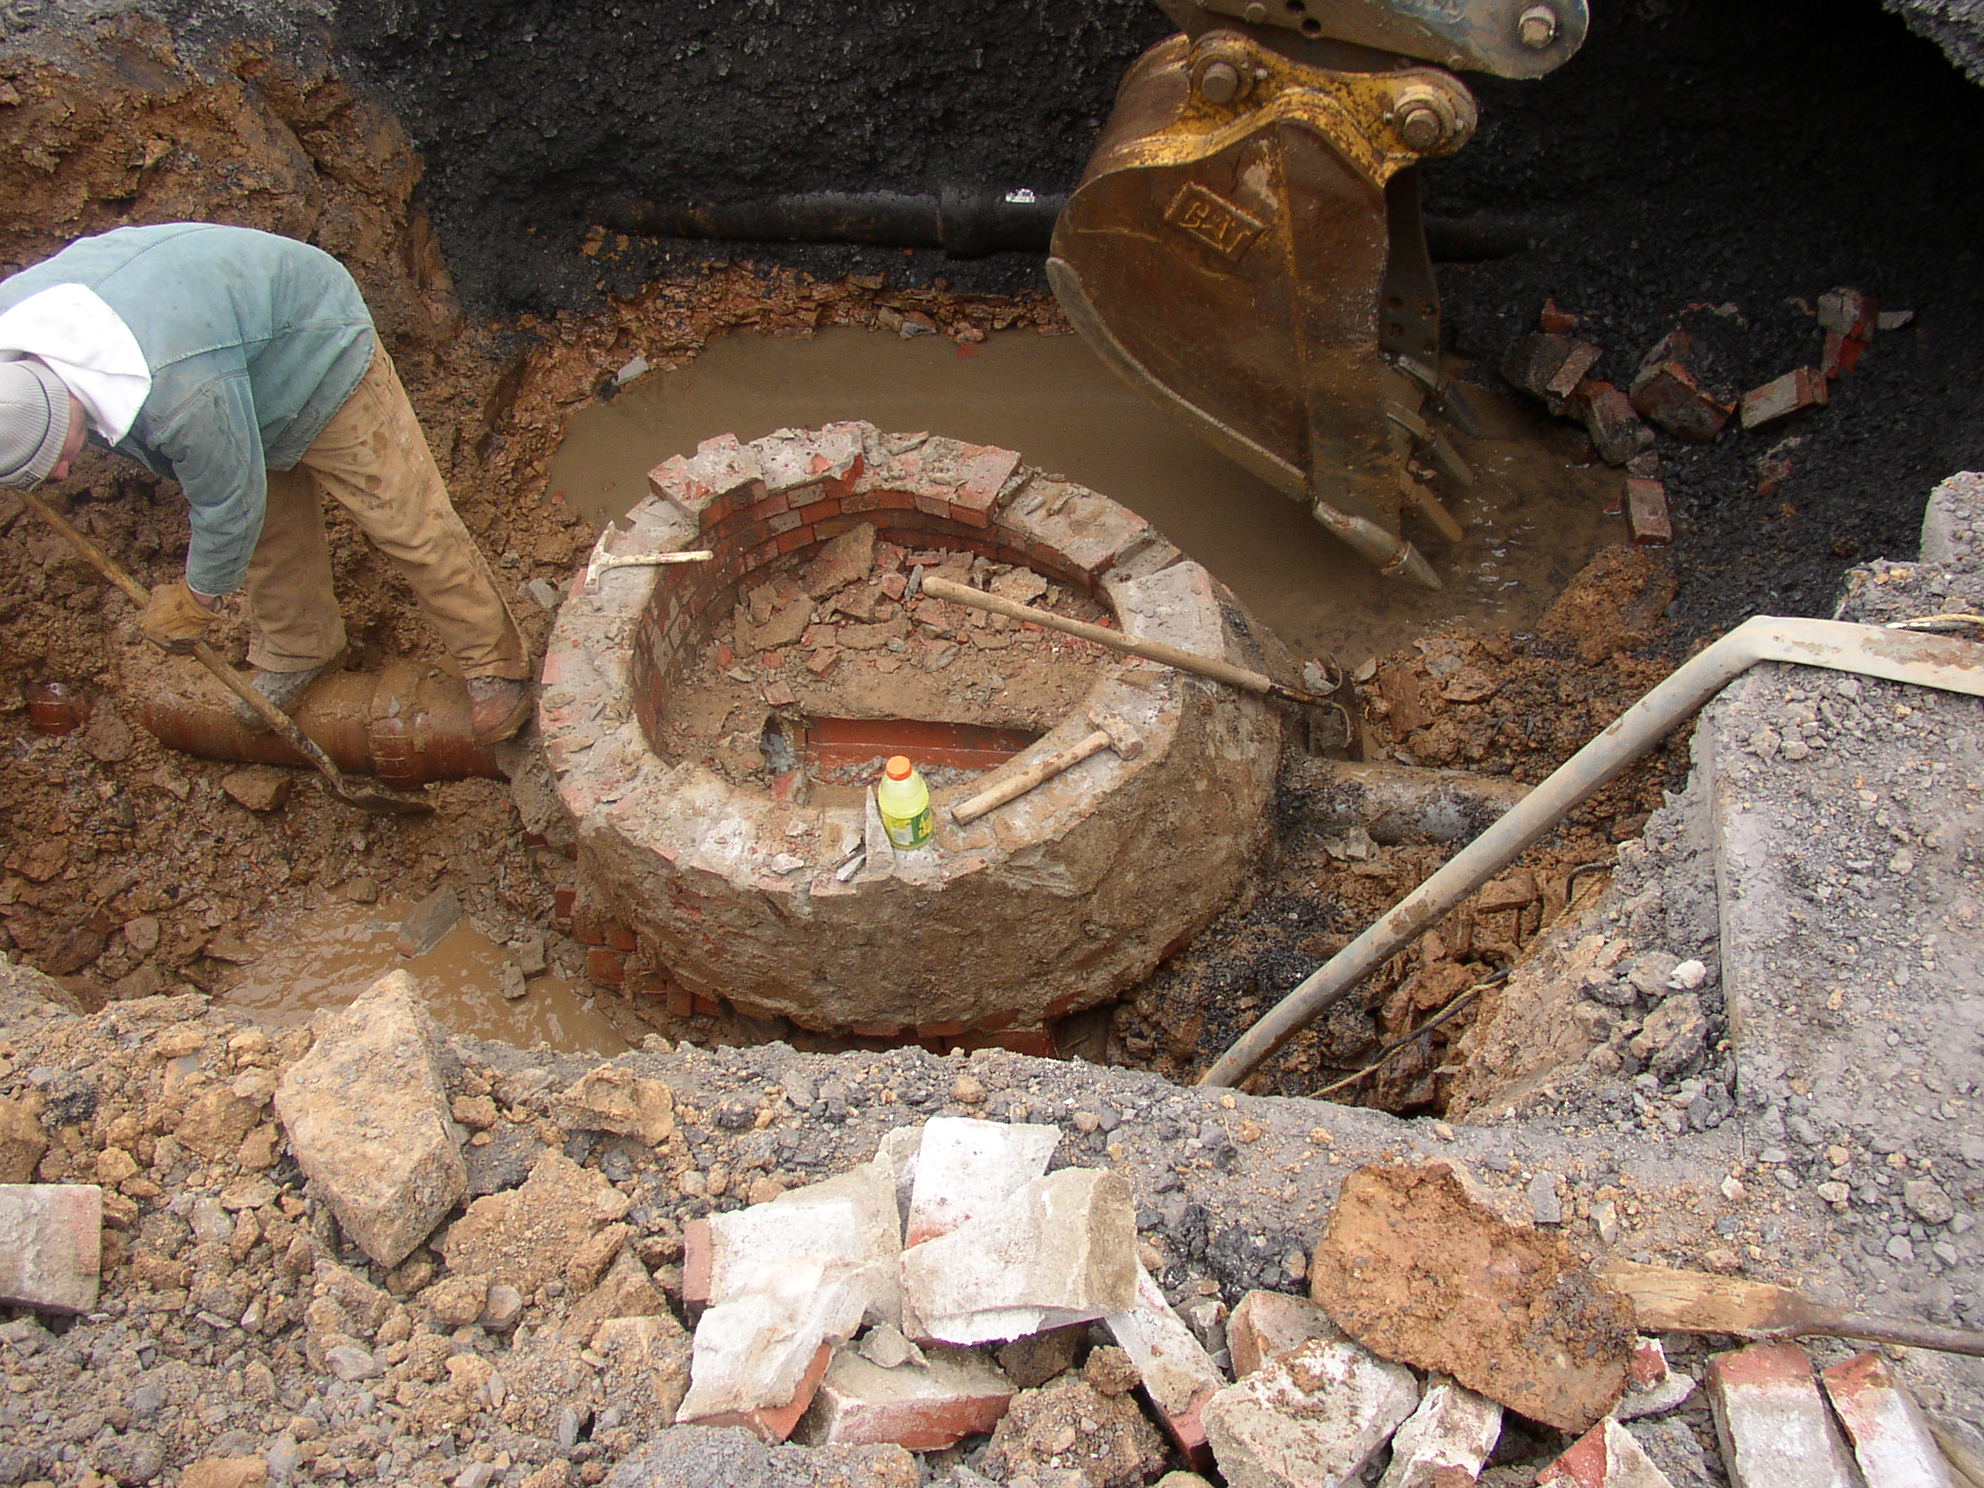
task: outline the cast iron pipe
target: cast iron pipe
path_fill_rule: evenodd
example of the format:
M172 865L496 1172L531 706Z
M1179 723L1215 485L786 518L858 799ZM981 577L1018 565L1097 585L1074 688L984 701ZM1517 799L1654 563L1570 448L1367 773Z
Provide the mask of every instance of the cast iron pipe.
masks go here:
M1794 618L1754 617L1682 665L1384 916L1283 998L1208 1069L1200 1085L1235 1086L1293 1036L1347 996L1359 983L1560 823L1563 816L1634 762L1751 666L1764 661L1797 663L1984 697L1984 645L1871 625Z
M944 249L951 257L968 258L1004 251L1047 251L1065 193L1040 195L1022 190L1003 192L954 187L936 193L803 191L753 200L716 203L670 203L614 197L600 207L599 222L610 229L649 237L761 242L835 243ZM1465 263L1505 258L1525 251L1551 232L1552 218L1482 213L1464 217L1426 217L1424 226L1429 253L1436 261Z
M466 691L459 679L431 667L398 660L376 675L342 671L315 683L293 716L305 735L326 752L340 769L370 775L390 784L409 787L470 777L503 778L493 753L474 739ZM235 714L230 700L174 679L138 702L138 716L144 727L168 747L209 759L302 766L310 763L279 736L249 728Z

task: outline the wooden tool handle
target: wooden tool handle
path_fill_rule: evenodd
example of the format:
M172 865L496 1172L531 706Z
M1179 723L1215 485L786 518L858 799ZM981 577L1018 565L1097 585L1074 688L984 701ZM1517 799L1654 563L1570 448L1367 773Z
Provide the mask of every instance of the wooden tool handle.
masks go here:
M1160 642L1140 639L936 577L926 577L921 591L935 598L1001 614L1092 641L1118 653L1133 655L1234 685L1255 694L1270 695L1305 704L1322 702L1321 697L1275 682L1267 676L1217 658L1197 654Z
M1984 1332L1897 1319L1833 1312L1828 1309L1815 1309L1814 1322L1799 1330L1801 1335L1817 1335L1895 1344L1984 1358Z
M1111 737L1106 731L1096 730L1076 743L1011 775L999 784L985 790L952 807L950 812L956 824L963 826L1030 791L1048 779L1070 768L1108 745Z

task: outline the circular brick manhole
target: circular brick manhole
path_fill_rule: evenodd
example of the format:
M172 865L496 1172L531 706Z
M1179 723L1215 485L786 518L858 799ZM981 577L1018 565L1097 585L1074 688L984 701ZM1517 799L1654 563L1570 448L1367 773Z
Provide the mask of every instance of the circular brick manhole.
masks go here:
M919 568L1047 591L1135 636L1273 669L1228 593L1134 514L1097 493L1027 468L1013 452L847 423L744 443L725 435L651 472L652 495L603 536L561 608L547 652L540 705L541 746L559 797L575 822L581 919L605 945L593 957L607 977L823 1032L1025 1046L1054 1019L1113 999L1206 924L1236 890L1262 840L1283 724L1258 698L1160 666L919 597ZM926 849L891 849L865 790L832 785L833 766L865 751L920 756L930 767L937 834ZM1099 723L1141 747L1132 757L1107 747L962 827L949 808L1095 732ZM602 557L707 548L711 562L595 568ZM849 553L878 593L830 589ZM717 735L763 743L762 761L724 760ZM701 734L683 722L716 688L732 690ZM884 675L890 686L865 696L858 678Z

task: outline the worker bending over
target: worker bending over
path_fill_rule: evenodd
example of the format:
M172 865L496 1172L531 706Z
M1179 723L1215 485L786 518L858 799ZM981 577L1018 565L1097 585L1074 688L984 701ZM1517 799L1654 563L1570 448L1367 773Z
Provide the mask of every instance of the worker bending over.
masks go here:
M27 489L64 477L88 433L181 485L189 504L191 533L184 579L156 587L139 623L147 638L183 651L211 627L220 597L244 589L251 627L249 682L280 708L292 712L313 680L341 659L347 638L332 584L321 497L335 498L400 571L467 682L475 738L486 743L515 734L529 710L526 647L485 560L450 502L442 477L355 282L335 258L309 245L263 232L202 223L125 228L82 240L0 283L0 483Z

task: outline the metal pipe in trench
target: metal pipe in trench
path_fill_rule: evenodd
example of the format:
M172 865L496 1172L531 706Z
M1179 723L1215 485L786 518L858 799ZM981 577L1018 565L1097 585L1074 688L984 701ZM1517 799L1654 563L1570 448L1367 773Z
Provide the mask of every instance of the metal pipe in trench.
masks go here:
M1360 982L1556 826L1563 816L1634 762L1751 666L1766 660L1820 667L1976 696L1984 696L1984 645L1871 625L1794 618L1754 617L1682 665L1377 922L1284 997L1205 1072L1200 1085L1237 1085L1287 1041L1349 994Z
M620 196L602 203L596 213L601 224L614 230L652 237L745 242L798 242L941 249L954 258L971 258L1005 251L1046 252L1065 194L950 188L935 193L814 191L727 202L659 202ZM1553 218L1479 213L1464 217L1427 217L1424 225L1430 255L1435 261L1465 263L1505 258L1528 250L1558 225Z
M409 787L471 777L502 778L494 753L474 740L467 694L459 679L429 666L398 660L376 674L338 672L315 683L293 716L305 735L321 746L341 770L371 775L386 783ZM139 721L166 746L208 759L303 766L310 762L276 735L251 729L236 717L230 701L166 670L164 681L138 700Z

